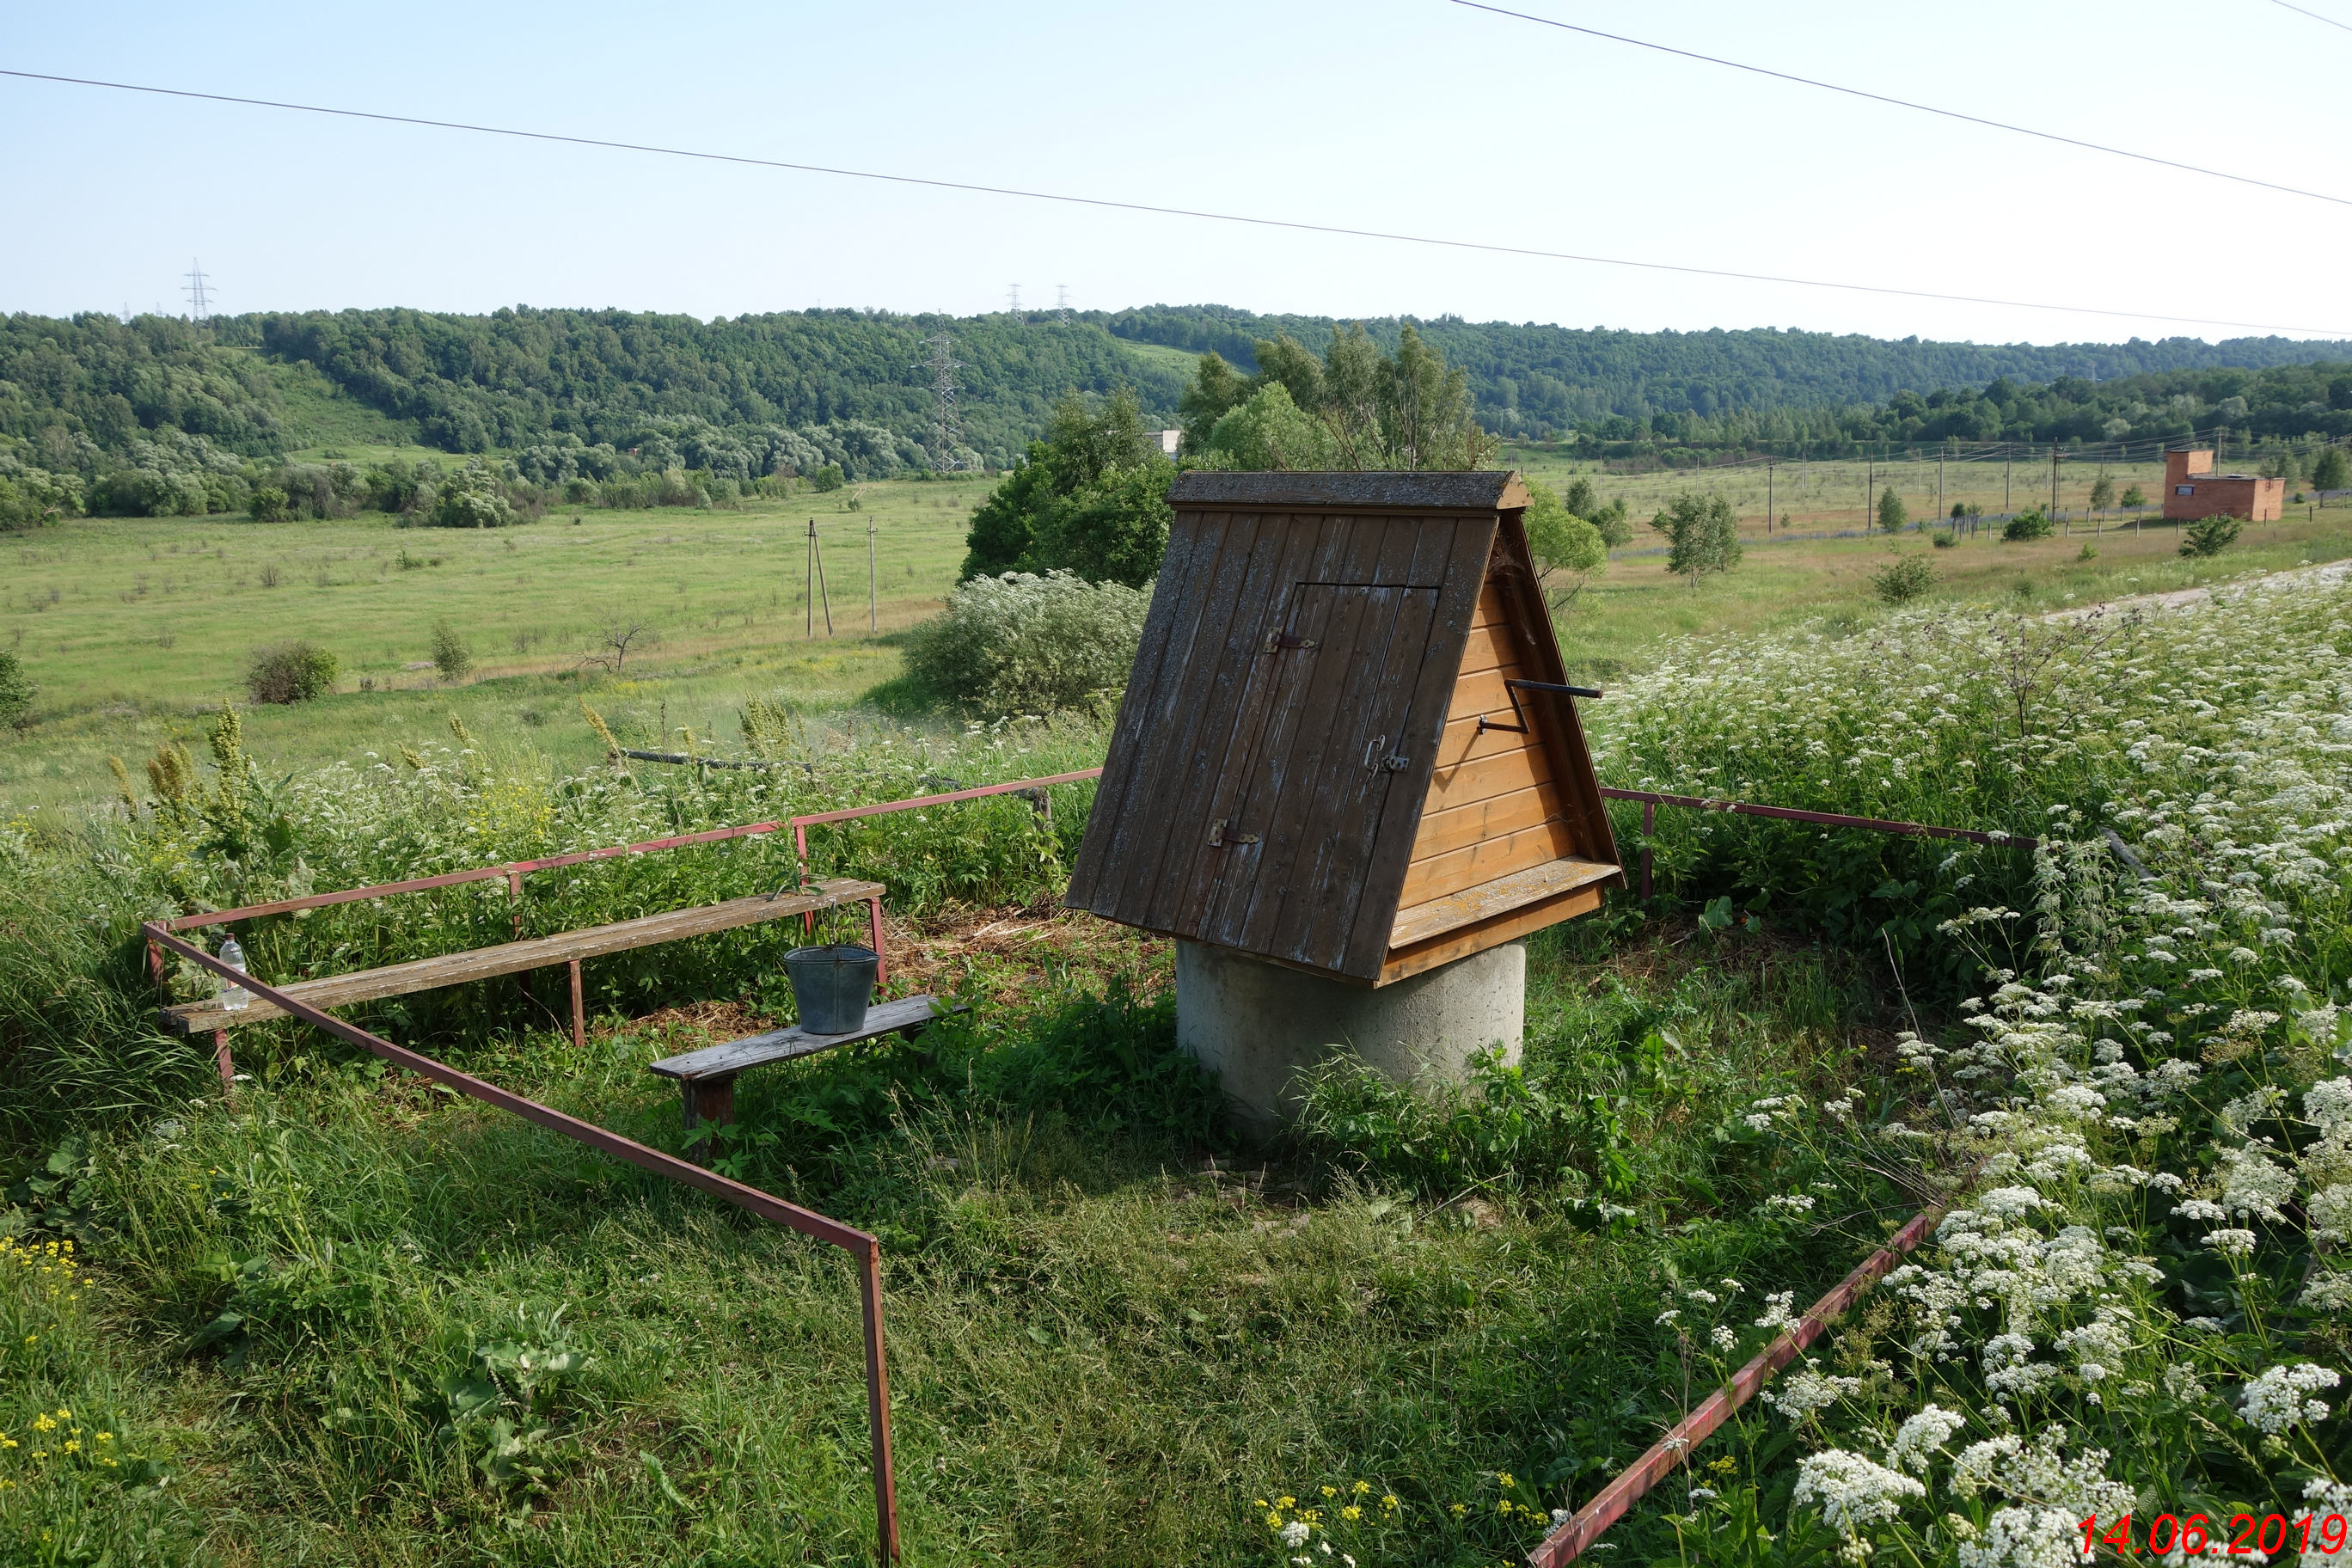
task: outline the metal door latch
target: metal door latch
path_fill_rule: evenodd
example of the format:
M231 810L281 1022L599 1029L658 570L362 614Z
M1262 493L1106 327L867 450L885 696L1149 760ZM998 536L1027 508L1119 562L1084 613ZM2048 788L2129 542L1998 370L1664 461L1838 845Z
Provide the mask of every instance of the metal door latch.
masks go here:
M1277 631L1269 634L1265 651L1271 653L1287 649L1314 649L1318 645L1315 639L1295 637L1286 633Z
M1208 844L1213 847L1260 843L1259 835L1228 832L1229 819L1215 820L1209 836Z
M1382 760L1382 765L1386 771L1392 773L1401 773L1408 770L1412 766L1410 758L1402 753L1392 753Z

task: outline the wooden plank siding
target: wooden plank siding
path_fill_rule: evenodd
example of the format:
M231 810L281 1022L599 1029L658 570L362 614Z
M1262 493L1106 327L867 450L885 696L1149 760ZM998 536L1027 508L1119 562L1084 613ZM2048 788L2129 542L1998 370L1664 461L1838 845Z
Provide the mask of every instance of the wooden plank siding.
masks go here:
M1529 679L1507 625L1509 613L1498 584L1490 578L1481 588L1478 616L1489 647L1505 661L1475 673L1465 671L1455 685L1436 768L1400 898L1399 923L1410 923L1413 908L1549 861L1574 857L1580 849L1538 734L1477 730L1481 714L1505 724L1515 722L1506 679ZM1475 764L1475 784L1454 776Z
M1496 943L1526 928L1527 910L1584 905L1584 889L1617 876L1613 842L1590 833L1590 815L1564 791L1553 761L1574 713L1566 700L1550 694L1523 692L1516 712L1507 680L1560 680L1548 616L1534 629L1524 621L1540 596L1514 594L1513 527L1499 532L1478 601L1391 933L1383 983ZM1481 715L1498 724L1524 723L1529 733L1478 728ZM1441 937L1447 957L1423 962ZM1573 749L1587 768L1579 734Z
M1171 540L1066 901L1113 921L1370 984L1393 977L1397 931L1422 931L1444 899L1576 855L1584 804L1562 783L1583 760L1532 737L1475 732L1479 712L1509 714L1507 677L1559 679L1538 657L1503 567L1526 556L1518 516L1527 496L1514 475L1291 475L1192 472L1176 483ZM1557 879L1522 898L1549 904L1582 887ZM1510 915L1473 903L1448 929ZM1399 924L1412 907L1423 910L1419 925ZM1454 940L1433 929L1416 942Z

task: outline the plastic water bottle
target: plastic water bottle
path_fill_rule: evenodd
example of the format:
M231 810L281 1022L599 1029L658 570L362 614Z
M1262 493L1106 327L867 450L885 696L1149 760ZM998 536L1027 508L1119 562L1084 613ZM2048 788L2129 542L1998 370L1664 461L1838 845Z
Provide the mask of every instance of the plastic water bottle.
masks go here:
M250 1003L250 994L243 986L229 981L225 977L216 977L218 1004L225 1010L242 1010ZM218 952L220 960L241 973L246 971L246 960L241 947L233 936L223 942Z

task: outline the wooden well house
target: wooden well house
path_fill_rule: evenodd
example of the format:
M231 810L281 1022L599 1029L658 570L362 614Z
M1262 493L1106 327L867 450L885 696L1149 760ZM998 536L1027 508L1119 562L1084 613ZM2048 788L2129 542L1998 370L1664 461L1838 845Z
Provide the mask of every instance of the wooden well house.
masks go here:
M1521 523L1528 494L1515 473L1297 473L1192 472L1177 479L1171 539L1066 901L1110 920L1360 984L1378 987L1484 951L1592 909L1622 871Z

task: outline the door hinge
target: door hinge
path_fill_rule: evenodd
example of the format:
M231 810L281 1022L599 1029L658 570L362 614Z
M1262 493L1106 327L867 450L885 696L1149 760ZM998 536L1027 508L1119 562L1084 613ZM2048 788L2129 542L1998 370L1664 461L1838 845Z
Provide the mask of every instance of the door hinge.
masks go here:
M1229 819L1221 818L1214 821L1207 841L1211 847L1221 847L1234 845L1256 844L1261 841L1258 835L1229 831Z

